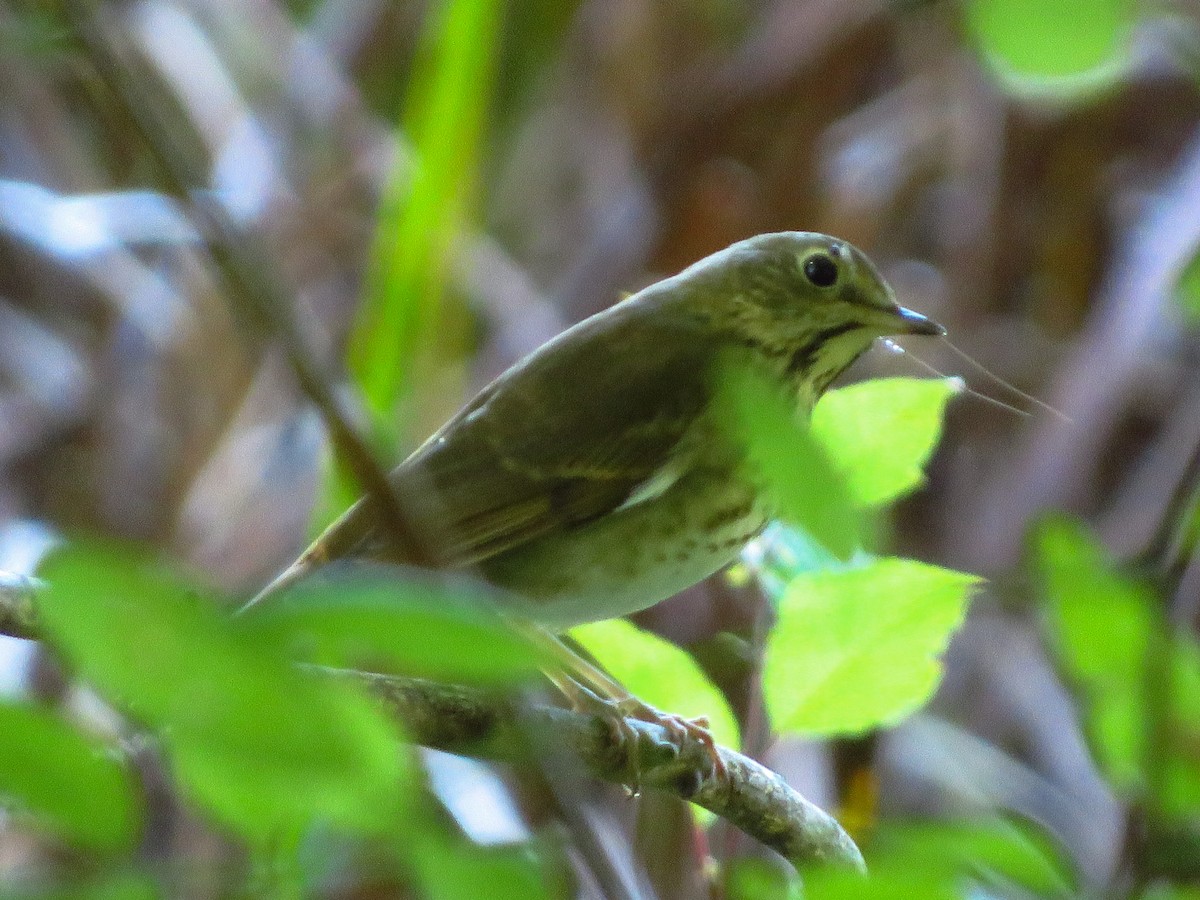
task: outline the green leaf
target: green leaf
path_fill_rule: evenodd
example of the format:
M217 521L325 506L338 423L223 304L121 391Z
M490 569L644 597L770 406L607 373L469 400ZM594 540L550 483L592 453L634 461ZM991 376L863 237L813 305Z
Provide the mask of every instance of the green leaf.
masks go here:
M267 602L250 607L238 620L238 627L257 641L272 641L285 648L285 653L314 663L415 676L456 683L509 686L537 677L544 658L523 638L505 624L480 586L462 578L422 574L395 567L361 565L319 574Z
M258 646L234 630L198 590L157 564L125 548L92 544L69 547L50 556L42 571L48 584L42 609L50 640L101 693L162 734L179 777L199 802L242 835L259 841L318 819L345 826L374 828L395 817L403 801L407 761L391 725L369 699L330 678L302 672L270 647Z
M379 457L393 461L404 441L402 422L414 420L413 401L422 380L441 379L439 390L426 393L439 399L446 395L445 368L447 358L461 356L470 334L468 311L447 303L447 287L464 224L473 206L498 48L503 4L498 0L443 0L431 7L405 100L404 127L411 144L402 143L380 203L365 290L348 343L348 368L367 406L371 440ZM318 533L357 498L360 486L336 460L326 470L324 495L314 511L314 529ZM439 421L445 410L439 409L431 417Z
M890 868L885 872L871 871L871 877L866 879L857 873L831 868L816 870L805 877L805 900L911 900L916 897L925 900L962 900L973 895L964 894L960 879L926 871L919 862L906 869Z
M1147 792L1156 812L1170 820L1186 821L1200 812L1200 646L1189 632L1170 633L1160 596L1147 584L1120 571L1097 540L1083 525L1062 516L1046 518L1035 532L1035 545L1045 591L1052 642L1062 665L1081 693L1087 729L1101 767L1116 786L1136 795Z
M773 502L778 518L802 528L841 559L848 558L861 543L861 525L847 486L797 408L796 401L761 374L749 368L732 365L724 367L714 402L717 418L733 442L744 450L747 475L762 486Z
M1191 634L1179 634L1170 648L1169 693L1166 713L1164 746L1160 748L1163 770L1158 786L1159 807L1169 817L1183 821L1200 817L1200 645Z
M487 898L491 900L534 900L551 896L535 857L522 848L504 847L483 847L453 841L425 832L414 841L415 865L423 888L422 895L434 900L459 900L463 898Z
M766 858L747 856L731 860L726 864L722 873L724 880L724 896L730 900L802 900L804 895L798 878L793 870Z
M711 683L692 657L679 647L624 620L613 619L580 626L571 630L570 635L592 654L610 673L636 696L661 710L689 718L708 717L712 735L718 743L731 747L738 747L739 735L736 720L723 693Z
M85 736L50 711L22 703L0 703L0 798L68 842L94 850L117 849L131 845L140 819L137 784L115 753L99 741Z
M1003 821L963 821L898 823L881 830L871 845L870 865L874 874L877 865L883 871L908 869L916 859L926 873L940 872L949 884L966 878L993 887L1017 884L1039 896L1075 896L1069 865L1047 835L1030 825Z
M836 898L950 898L1004 896L1031 896L1048 897L1077 895L1067 864L1051 842L1034 828L1003 822L960 821L935 823L899 822L878 829L867 848L867 862L871 877L865 882L858 877L859 892L851 873L829 869L817 869L805 875L806 897L821 900Z
M157 884L150 876L136 872L109 871L91 878L69 881L59 884L45 884L35 877L28 878L29 885L22 885L23 878L10 878L0 889L0 900L153 900L164 895Z
M1127 61L1129 43L1136 17L1136 4L1131 0L968 0L966 21L969 32L1004 85L1014 93L1070 97L1096 91L1115 82L1122 75Z
M1189 327L1197 327L1200 323L1200 253L1197 253L1187 264L1182 271L1176 284L1175 294L1186 323ZM1190 535L1193 539L1197 530L1193 521ZM1196 510L1190 510L1194 517Z
M856 503L865 507L879 507L920 486L923 481L922 470L940 439L945 409L949 399L962 389L958 379L936 379L888 378L868 381L827 392L816 405L812 417L812 434L821 445L844 481Z
M775 727L782 732L827 735L859 732L891 723L922 705L932 695L942 672L939 658L964 616L971 590L981 579L914 561L892 558L876 560L856 569L810 573L793 579L780 603L778 623L768 637L764 673L765 700Z
M367 290L350 342L350 367L371 409L381 421L388 421L403 393L411 387L413 357L418 347L434 337L439 321L442 296L456 238L474 190L499 34L500 0L443 0L434 10L423 38L406 104L406 126L412 142L412 157L399 159L382 201Z
M1084 527L1063 517L1048 518L1035 530L1034 541L1048 606L1047 610L1052 640L1063 667L1080 688L1084 698L1088 728L1101 766L1119 787L1135 788L1144 784L1144 763L1146 751L1145 670L1150 646L1162 624L1158 620L1158 602L1148 587L1115 571L1099 543Z

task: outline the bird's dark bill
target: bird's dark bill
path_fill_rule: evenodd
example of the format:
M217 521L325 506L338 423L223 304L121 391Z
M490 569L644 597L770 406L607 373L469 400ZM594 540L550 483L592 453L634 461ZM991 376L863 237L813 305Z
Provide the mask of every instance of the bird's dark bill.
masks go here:
M906 333L917 335L942 336L946 334L945 328L927 317L906 308L900 307L899 312L900 319L907 325Z

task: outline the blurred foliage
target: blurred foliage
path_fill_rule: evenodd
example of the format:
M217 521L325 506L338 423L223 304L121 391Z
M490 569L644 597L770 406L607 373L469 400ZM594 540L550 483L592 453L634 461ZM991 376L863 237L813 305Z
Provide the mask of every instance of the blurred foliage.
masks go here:
M323 665L428 678L461 684L515 687L535 677L547 661L532 647L505 625L489 599L476 584L442 582L390 567L365 565L321 574L288 590L272 602L250 607L239 619L238 626L253 643L283 646L289 657Z
M1193 257L1183 270L1176 285L1176 297L1185 319L1189 326L1194 327L1200 325L1200 255Z
M51 887L14 883L0 887L0 897L10 900L152 900L166 896L150 876L133 873L117 873L104 877L82 879L67 886Z
M52 640L84 679L126 709L134 719L164 735L176 774L189 792L223 822L250 840L267 842L284 832L322 820L351 827L376 828L403 816L410 777L394 726L354 691L300 671L231 625L197 589L129 550L84 544L57 552L46 564L45 626Z
M812 872L805 896L824 898L896 898L905 897L954 898L981 896L1067 897L1077 895L1074 880L1055 848L1033 829L1004 823L984 824L968 821L931 824L902 822L880 831L866 851L873 876L866 884L835 872Z
M100 741L88 738L51 712L25 704L0 703L0 759L5 760L0 772L0 795L19 813L29 813L41 824L70 843L99 850L128 849L137 826L137 802L135 782L113 748L106 748Z
M840 897L885 900L916 897L953 899L974 896L1070 897L1078 890L1066 864L1054 847L1033 829L1002 822L990 825L966 821L945 823L897 823L877 832L867 850L872 877L868 880L824 869L806 872L803 887L794 875L753 858L738 860L730 867L726 882L729 900L835 900Z
M781 519L800 527L839 558L848 558L861 543L861 524L844 481L813 434L809 425L797 411L795 399L782 394L774 383L754 371L730 368L723 375L715 401L716 417L737 444L745 448L745 463L751 479L765 486ZM804 477L796 477L796 472L804 472Z
M447 306L448 282L458 236L470 221L477 183L499 37L500 0L448 0L431 16L415 61L406 99L401 142L379 208L371 264L348 347L349 368L367 406L378 454L391 459L410 436L414 417L413 396L418 387L439 388L446 374L437 368L465 353L465 310ZM354 485L335 468L328 507L318 524L323 526L355 499Z
M1120 571L1085 528L1065 518L1044 521L1036 536L1037 557L1044 579L1051 629L1064 670L1079 684L1088 730L1098 758L1114 785L1148 808L1150 814L1186 825L1196 832L1195 847L1200 850L1200 644L1192 634L1169 625L1156 592L1144 581Z
M447 0L431 19L411 79L403 127L412 151L399 153L380 206L372 266L348 350L350 366L369 408L383 424L395 416L402 396L413 389L414 368L420 356L443 338L437 329L446 323L440 313L454 237L467 223L468 204L475 193L480 144L486 124L488 92L482 88L491 83L501 4L496 0Z
M56 552L45 565L47 629L74 668L164 749L172 777L201 810L246 842L252 854L251 891L274 896L307 896L319 881L336 874L346 863L312 856L306 843L329 830L370 842L385 854L375 875L388 878L406 872L434 897L492 896L540 897L544 875L532 852L475 847L448 833L429 813L413 782L411 753L384 712L354 688L293 664L295 650L321 663L383 662L386 670L508 683L535 670L534 657L494 621L474 612L447 589L406 585L393 574L394 608L382 607L380 581L341 579L334 586L297 592L278 606L231 620L216 611L210 597L151 559L123 547L84 543ZM137 804L131 778L118 761L97 756L97 747L41 710L0 706L6 741L7 792L68 842L81 848L130 849ZM145 886L138 880L99 887L97 896L136 896ZM430 641L443 658L431 663Z
M1075 93L1114 85L1122 73L1138 5L1136 0L1064 0L1055 4L1034 0L967 0L968 21L972 35L1007 85L1018 91L1028 90L1059 98L1068 97Z
M24 695L0 703L0 895L18 897L286 896L589 897L653 890L671 900L706 891L740 900L804 897L1200 897L1200 661L1195 499L1196 321L1200 321L1199 14L1193 2L971 0L926 3L434 0L428 3L153 3L5 4L0 29L0 567L23 568L22 518L138 539L150 547L79 540L46 562L48 647L3 686ZM717 735L768 761L829 809L844 805L849 770L873 785L861 833L870 879L817 869L799 875L759 856L720 822L700 830L687 811L638 826L679 849L675 859L648 858L622 799L512 771L494 784L444 775L367 696L295 662L366 667L476 684L521 696L542 661L461 584L362 570L305 586L278 605L231 618L223 613L295 552L315 493L327 494L322 522L351 500L347 478L317 489L318 430L270 353L248 352L209 268L222 243L191 218L196 202L226 202L266 248L260 264L295 291L297 315L328 362L344 359L380 457L390 461L499 369L573 321L741 236L785 227L831 230L868 249L906 303L931 314L1005 379L1052 396L1075 421L1013 420L966 400L946 408L956 380L880 379L829 392L806 424L753 380L727 384L729 421L787 512L733 572L637 618L583 628L582 642L643 698L677 714L711 716ZM165 91L212 176L193 198L164 198L149 153L72 31L88 8L114 27L130 79ZM1046 507L1070 509L1033 529L1033 580L1017 558L1029 524ZM503 820L505 802L525 829L496 840L474 829ZM931 719L968 741L937 742L920 730ZM867 731L870 737L803 744L791 738ZM699 668L679 646L723 648ZM942 367L959 364L931 343L919 349ZM904 556L987 573L988 582ZM865 358L859 374L904 365Z

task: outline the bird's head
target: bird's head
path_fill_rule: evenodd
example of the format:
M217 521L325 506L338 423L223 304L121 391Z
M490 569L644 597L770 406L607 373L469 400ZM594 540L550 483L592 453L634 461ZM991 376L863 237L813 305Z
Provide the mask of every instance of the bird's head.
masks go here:
M928 318L899 305L891 288L863 253L845 241L817 233L784 232L760 235L735 244L696 263L671 281L683 282L688 289L680 293L693 312L732 341L766 355L815 397L879 337L890 335L943 335L946 330Z

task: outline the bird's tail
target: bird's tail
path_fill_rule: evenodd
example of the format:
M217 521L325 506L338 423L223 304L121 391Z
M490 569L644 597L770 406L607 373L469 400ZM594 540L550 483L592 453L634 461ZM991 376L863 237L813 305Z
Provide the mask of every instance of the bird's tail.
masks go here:
M321 545L319 541L311 546L289 566L281 572L238 610L239 614L275 595L279 594L310 575L322 562L318 558Z

